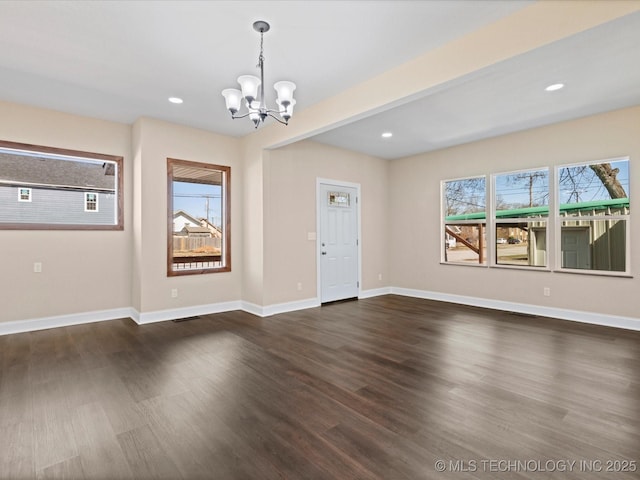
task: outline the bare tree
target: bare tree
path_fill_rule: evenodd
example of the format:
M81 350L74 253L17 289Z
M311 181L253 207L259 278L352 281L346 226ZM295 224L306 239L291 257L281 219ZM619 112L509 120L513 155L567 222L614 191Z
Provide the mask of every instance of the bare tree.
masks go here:
M607 190L612 199L621 198L626 198L627 194L624 188L616 177L619 172L619 168L612 168L610 163L605 163L601 164L596 164L590 165L591 170L595 173Z
M594 186L604 187L610 199L623 198L627 198L627 193L617 177L620 169L612 167L610 163L602 163L585 166L569 167L561 168L560 173L559 184L568 196L568 203L573 199L577 202L584 201L584 193L594 189Z
M485 179L482 177L446 182L445 188L446 216L480 212L485 211L486 200Z
M546 200L548 197L548 189L543 193L536 197L535 184L541 184L546 185L548 181L548 175L547 171L540 171L532 171L520 173L508 176L507 183L514 184L524 184L528 191L529 200L528 205L518 205L523 207L525 206L532 207L547 204Z
M571 167L564 167L559 170L558 183L565 196L563 201L576 203L602 198L605 190L610 199L627 198L627 192L618 178L619 168L613 168L609 162ZM485 211L485 181L483 177L446 182L445 189L446 215L458 215ZM548 179L547 172L540 170L509 175L506 183L515 186L524 187L528 193L528 202L513 203L505 200L501 194L496 194L496 204L499 209L533 207L548 204L549 189L540 187L547 187ZM584 198L588 192L590 197Z

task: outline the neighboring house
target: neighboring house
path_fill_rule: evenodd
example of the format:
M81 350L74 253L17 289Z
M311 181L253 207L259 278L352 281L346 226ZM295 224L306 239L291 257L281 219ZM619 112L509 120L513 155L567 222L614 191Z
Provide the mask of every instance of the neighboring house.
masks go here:
M201 217L200 221L200 225L203 227L207 228L211 233L212 237L217 238L221 238L222 235L221 230L206 219Z
M203 255L218 255L215 261L219 261L221 245L221 239L219 235L215 236L211 229L203 226L195 225L184 225L181 230L173 233L173 238L174 260L179 259L183 259L179 263L184 264L186 259L196 256L201 259ZM181 223L192 217L184 212L181 211L174 214L174 219L178 218ZM214 261L214 259L210 259L206 261Z
M173 219L173 229L174 235L187 235L184 231L184 227L197 227L206 229L206 232L210 233L210 236L214 238L221 238L222 235L220 229L203 217L195 217L182 210L178 210L174 212Z
M174 214L173 226L174 230L173 235L173 240L174 258L191 258L195 253L199 257L204 254L213 255L220 255L221 243L221 234L219 230L203 218L196 218L182 210L177 210Z
M181 230L180 234L184 236L193 237L198 237L211 238L213 237L211 232L208 228L199 226L186 226Z
M45 157L15 155L8 153L0 153L0 223L49 224L113 224L116 216L115 187L116 183L115 170L112 164L90 161L65 160Z
M176 235L181 233L185 227L190 226L200 226L200 220L193 216L182 210L176 210L173 215L173 231Z

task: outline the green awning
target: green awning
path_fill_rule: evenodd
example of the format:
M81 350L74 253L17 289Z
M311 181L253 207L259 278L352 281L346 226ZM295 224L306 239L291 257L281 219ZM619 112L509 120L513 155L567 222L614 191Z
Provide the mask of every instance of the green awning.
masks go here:
M621 198L619 199L599 200L586 202L563 204L560 205L560 212L575 212L587 210L600 210L608 208L620 208L629 207L629 198ZM496 218L523 218L540 216L543 217L548 217L549 213L549 206L541 206L539 207L531 207L515 209L501 210L496 212ZM444 221L451 222L466 220L486 220L486 212L473 213L457 215L446 216Z

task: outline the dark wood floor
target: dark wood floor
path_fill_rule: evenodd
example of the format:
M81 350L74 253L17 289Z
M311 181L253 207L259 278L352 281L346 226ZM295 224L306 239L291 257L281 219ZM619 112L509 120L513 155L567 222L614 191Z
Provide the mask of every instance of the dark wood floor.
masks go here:
M308 479L364 479L407 480L437 478L547 479L638 478L640 455L640 333L517 315L395 296L385 296L260 319L243 312L209 315L195 320L139 326L127 319L0 337L0 479L65 478L114 479L118 478Z

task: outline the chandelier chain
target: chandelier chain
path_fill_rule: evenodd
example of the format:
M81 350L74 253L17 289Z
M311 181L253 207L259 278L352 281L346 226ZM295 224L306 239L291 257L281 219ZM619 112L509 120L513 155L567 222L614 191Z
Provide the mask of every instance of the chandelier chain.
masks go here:
M260 48L259 61L257 67L261 67L262 66L264 62L263 49L263 37L264 33L262 32L260 33L261 37L260 44Z

